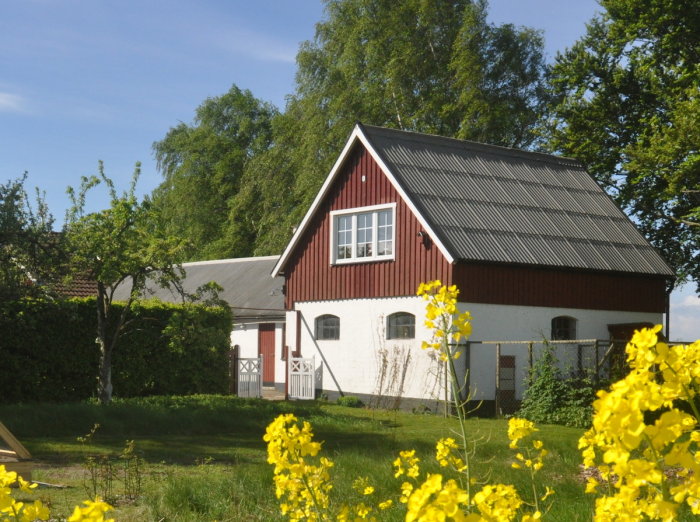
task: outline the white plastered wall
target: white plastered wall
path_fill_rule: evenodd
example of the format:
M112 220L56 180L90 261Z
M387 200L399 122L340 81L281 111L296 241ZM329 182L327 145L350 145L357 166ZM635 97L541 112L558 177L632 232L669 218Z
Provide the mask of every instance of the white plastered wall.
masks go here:
M432 400L443 395L442 378L437 375L437 365L433 352L420 349L421 341L430 339L432 333L424 327L425 301L418 297L398 297L297 303L295 308L301 315L300 328L301 352L303 357L315 356L317 368L317 388L349 394L377 395L383 375L382 394L393 395L398 388L388 383L392 376L402 372L390 369L402 365L410 352L410 361L405 374L402 397ZM533 307L460 303L460 310L469 310L473 317L472 341L542 340L550 338L551 319L557 316L570 316L577 320L577 339L609 339L607 325L615 323L650 322L657 323L662 320L661 314L540 307ZM493 399L495 394L496 345L472 344L470 359L470 383L475 399ZM386 316L396 312L408 312L416 315L416 336L414 340L386 340L385 331ZM501 355L514 355L516 362L516 399L522 397L528 365L528 345L502 344ZM337 315L340 319L340 340L314 340L314 319L323 314ZM562 368L574 366L578 360L576 352L562 348L558 352ZM294 311L287 315L287 341L292 350L296 339L296 320ZM543 346L537 343L533 350L535 360ZM384 359L389 365L382 363L381 350L386 352Z
M258 325L255 323L251 324L235 324L231 336L231 346L239 346L239 357L244 358L253 358L258 356Z
M442 390L437 381L437 365L433 353L420 349L420 340L429 338L430 334L423 324L425 304L419 297L398 297L394 298L347 300L297 303L296 308L301 314L300 335L302 357L315 356L318 370L316 388L348 394L396 395L403 379L403 397L420 398L431 398ZM416 316L416 338L411 340L387 340L385 333L386 316L396 312L409 312ZM314 340L314 318L324 314L337 315L340 319L340 340ZM402 369L407 357L411 357L404 373ZM383 374L383 383L378 382Z

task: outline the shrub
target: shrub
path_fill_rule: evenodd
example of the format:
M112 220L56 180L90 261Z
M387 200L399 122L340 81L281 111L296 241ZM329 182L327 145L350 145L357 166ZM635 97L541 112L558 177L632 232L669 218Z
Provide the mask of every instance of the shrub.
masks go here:
M205 307L191 304L179 305L157 302L141 302L133 305L128 328L120 339L113 357L112 371L115 395L126 397L162 394L223 393L227 390L228 368L227 356L232 320L230 309ZM64 301L25 300L0 303L0 382L4 382L0 402L73 401L91 397L95 392L99 353L96 341L95 299L72 299Z
M358 397L349 395L347 396L342 396L337 399L337 404L341 406L349 407L354 408L360 408L364 406L364 404Z
M557 367L557 361L551 345L546 344L543 352L530 370L528 383L518 415L539 424L559 424L572 427L585 428L589 426L592 412L592 405L597 388L591 379L586 377L572 378L563 378Z

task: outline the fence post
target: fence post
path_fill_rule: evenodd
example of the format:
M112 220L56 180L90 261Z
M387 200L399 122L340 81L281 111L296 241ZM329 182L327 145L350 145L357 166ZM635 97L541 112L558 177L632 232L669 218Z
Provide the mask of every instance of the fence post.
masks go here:
M495 417L500 419L500 361L501 345L499 342L496 346L496 371L495 380L496 378L495 387Z
M229 394L233 395L237 394L238 374L238 368L239 352L240 348L239 345L234 345L229 352Z
M594 376L595 381L594 382L596 387L599 381L600 364L599 359L599 348L598 339L596 339L594 344L595 356L595 378Z

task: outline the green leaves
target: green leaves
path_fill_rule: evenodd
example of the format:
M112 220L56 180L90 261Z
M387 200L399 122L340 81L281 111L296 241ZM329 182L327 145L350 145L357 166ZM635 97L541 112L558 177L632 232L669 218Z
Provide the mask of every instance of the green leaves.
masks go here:
M148 199L139 202L135 194L135 188L140 172L140 164L136 167L129 190L119 195L112 182L106 175L101 161L98 168L99 177L83 178L79 191L69 190L73 203L65 230L66 240L71 253L71 266L75 273L88 276L107 287L112 287L132 276L137 284L147 274L164 271L170 273L172 264L182 246L181 240L167 236L159 225L158 211ZM110 195L110 207L104 210L85 215L83 211L87 192L104 183Z
M529 371L527 386L522 402L517 414L539 424L558 424L584 428L589 426L592 410L592 405L597 390L590 378L566 378L562 376L557 366L558 362L554 353L554 347L545 343L543 351Z
M229 307L207 307L197 304L175 304L147 301L134 304L131 313L131 323L124 333L124 340L114 357L114 378L116 393L121 397L161 394L224 393L228 385L228 354L232 321ZM24 300L0 303L0 361L0 378L4 384L0 403L44 401L78 401L94 396L100 354L95 342L95 298L62 300ZM121 312L125 303L116 303L115 312Z
M536 145L547 95L544 83L545 68L541 35L533 30L487 24L485 1L408 0L400 2L384 0L327 0L325 19L317 24L315 39L302 43L297 56L298 69L296 85L283 114L234 86L224 96L208 99L199 107L193 125L178 124L154 148L165 181L153 196L165 215L167 230L191 242L184 259L201 259L273 254L281 252L316 194L356 122L479 140L510 146L528 147Z
M492 26L486 22L486 2L419 0L393 2L382 0L328 0L326 4L326 17L318 24L314 40L302 43L297 58L298 67L296 92L290 97L284 114L275 118L273 147L264 154L267 161L285 165L275 200L287 211L272 217L263 206L261 221L266 223L256 237L256 253L279 253L314 197L356 122L490 142L510 146L527 147L536 145L547 96L541 34L534 31L506 26ZM268 181L276 187L280 170L269 170ZM261 179L265 171L256 169L256 178Z
M100 348L100 363L98 379L98 393L101 402L107 403L111 400L112 388L111 377L112 355L125 325L133 300L138 298L144 289L148 278L153 277L161 286L178 288L182 275L181 267L175 263L183 244L181 239L168 235L160 225L160 214L148 199L139 202L135 194L136 185L140 172L140 164L136 165L129 190L119 195L100 161L98 169L99 177L83 178L78 192L72 189L68 191L73 203L64 232L70 253L70 268L74 276L87 277L97 283L97 343ZM110 208L101 211L84 215L86 193L103 182L110 194ZM115 289L122 284L130 285L129 299L121 310L115 311L112 304Z
M177 260L220 258L249 255L254 247L244 240L248 228L233 242L227 235L231 227L227 220L232 201L241 189L242 181L248 162L268 149L272 139L271 121L277 110L271 105L256 99L249 91L234 86L222 96L206 99L197 110L193 125L181 123L170 129L165 138L153 146L158 165L165 179L154 193L154 201L162 213L162 224L169 234L185 239L188 244ZM241 224L245 224L245 216L241 215Z
M36 205L32 207L24 187L26 173L22 177L0 185L0 301L15 299L28 296L43 296L51 292L51 286L60 279L60 267L63 256L62 238L53 232L52 227L54 221L38 190L36 196Z

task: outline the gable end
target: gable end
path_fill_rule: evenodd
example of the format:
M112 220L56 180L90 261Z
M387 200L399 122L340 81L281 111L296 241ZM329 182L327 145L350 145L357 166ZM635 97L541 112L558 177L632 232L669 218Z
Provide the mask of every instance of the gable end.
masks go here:
M420 221L367 149L358 143L352 150L343 166L301 233L284 266L286 281L286 309L292 309L295 302L414 295L419 283L429 279L451 280L452 264L432 240ZM333 216L354 209L375 207L394 209L395 243L392 259L342 264L331 262Z

